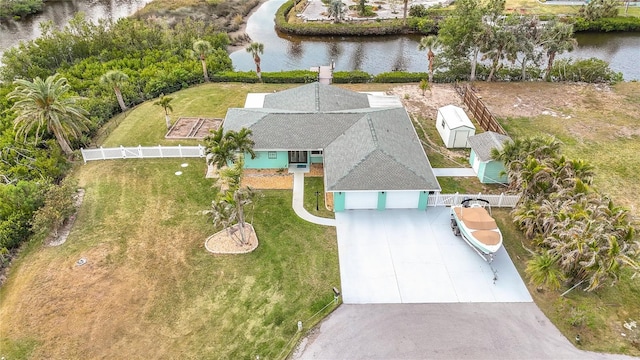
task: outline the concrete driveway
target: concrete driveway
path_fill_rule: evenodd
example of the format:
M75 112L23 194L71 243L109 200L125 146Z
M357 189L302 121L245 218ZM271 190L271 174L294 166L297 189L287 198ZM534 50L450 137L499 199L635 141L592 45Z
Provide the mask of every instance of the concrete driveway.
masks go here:
M460 238L453 235L450 229L449 207L430 207L426 211L412 210L358 210L336 213L342 295L344 304L493 302L531 302L532 298L505 250L500 249L492 266L497 270L498 278L494 285L492 271L489 265L481 258Z

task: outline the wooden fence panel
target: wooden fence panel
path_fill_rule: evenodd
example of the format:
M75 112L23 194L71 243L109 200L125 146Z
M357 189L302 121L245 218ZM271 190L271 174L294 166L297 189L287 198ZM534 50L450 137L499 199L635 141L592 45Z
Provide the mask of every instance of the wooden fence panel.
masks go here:
M486 131L491 131L505 135L508 135L483 102L482 102L468 85L464 90L463 101L470 111L472 115L483 129Z

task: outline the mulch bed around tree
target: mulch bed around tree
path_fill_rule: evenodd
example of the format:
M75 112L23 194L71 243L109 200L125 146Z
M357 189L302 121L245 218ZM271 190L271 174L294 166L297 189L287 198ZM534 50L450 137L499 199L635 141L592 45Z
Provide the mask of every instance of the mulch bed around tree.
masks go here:
M257 248L258 244L258 239L252 224L245 223L244 227L246 232L247 240L247 244L240 244L239 241L240 235L236 232L240 229L238 224L234 225L229 229L224 229L207 238L205 242L205 248L210 252L216 254L242 254L251 252Z

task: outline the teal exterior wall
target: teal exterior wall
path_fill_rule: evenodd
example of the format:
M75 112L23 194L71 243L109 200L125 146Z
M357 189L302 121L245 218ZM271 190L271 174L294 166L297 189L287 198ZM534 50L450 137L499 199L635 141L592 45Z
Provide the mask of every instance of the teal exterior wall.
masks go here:
M490 161L485 163L481 163L482 173L481 183L507 183L508 181L506 174L500 174L506 171L502 163L498 161Z
M472 148L471 150L469 160L470 165L472 165L473 167L474 160L476 156L475 152Z
M386 197L387 193L385 192L378 192L378 199L377 210L384 210L386 206Z
M314 164L315 163L323 163L323 157L321 156L314 156L312 155L308 158L310 159L310 163Z
M421 210L426 210L428 202L428 192L426 191L421 191L419 196L418 209Z
M345 193L343 192L333 192L334 212L341 212L345 210Z
M276 159L269 159L269 151L256 151L256 158L251 160L251 155L245 154L245 168L252 169L273 169L288 168L288 151L276 151Z

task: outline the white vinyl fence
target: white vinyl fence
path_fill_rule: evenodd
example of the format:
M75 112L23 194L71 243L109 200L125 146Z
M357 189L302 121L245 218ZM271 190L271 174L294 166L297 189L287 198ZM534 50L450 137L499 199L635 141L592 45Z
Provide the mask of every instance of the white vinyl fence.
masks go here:
M194 146L159 146L147 147L140 146L136 147L125 147L121 146L117 148L81 149L84 162L96 160L123 159L134 158L177 158L196 157L205 158L205 149L202 145Z
M514 208L520 199L520 195L506 195L503 193L499 195L480 194L482 193L474 194L461 194L457 193L453 194L445 194L438 193L428 196L428 206L450 206L459 204L466 198L476 199L478 198L483 199L488 201L492 207L509 207Z

